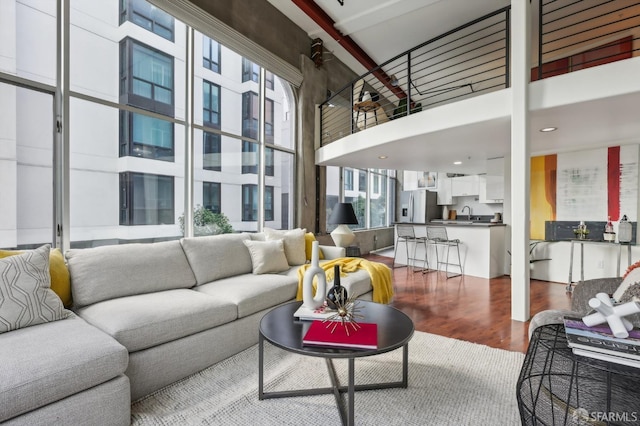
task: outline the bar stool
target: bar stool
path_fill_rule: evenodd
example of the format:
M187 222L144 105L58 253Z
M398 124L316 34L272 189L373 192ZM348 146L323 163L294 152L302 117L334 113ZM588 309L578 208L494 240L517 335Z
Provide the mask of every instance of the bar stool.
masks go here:
M435 246L437 266L439 270L441 264L445 264L445 270L447 279L462 275L463 271L459 249L460 239L449 239L447 234L446 227L442 226L427 225L427 237L428 243ZM452 263L449 261L450 257L449 256L451 247L455 247L457 251L458 263ZM442 261L440 261L438 247L446 248L446 258ZM460 273L451 275L449 273L449 265L457 266L460 269Z
M413 225L406 225L398 224L396 227L397 236L394 248L394 253L393 268L395 266L397 251L399 243L404 243L406 252L407 264L408 268L411 264L410 260L414 262L411 268L415 267L415 261L420 259L415 258L418 244L423 244L425 251L425 257L422 259L423 263L423 267L422 271L426 271L428 269L427 250L427 236L421 236L419 237L415 235L415 230ZM413 242L413 252L411 258L409 255L409 244Z

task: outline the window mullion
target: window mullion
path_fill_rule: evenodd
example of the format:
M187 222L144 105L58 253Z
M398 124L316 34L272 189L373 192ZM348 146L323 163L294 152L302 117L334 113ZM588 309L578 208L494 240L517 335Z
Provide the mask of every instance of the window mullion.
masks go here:
M185 87L185 159L184 165L185 169L184 188L184 237L192 237L194 229L193 224L194 186L194 131L193 127L194 95L194 29L187 25L186 28L186 42L185 79L186 84Z

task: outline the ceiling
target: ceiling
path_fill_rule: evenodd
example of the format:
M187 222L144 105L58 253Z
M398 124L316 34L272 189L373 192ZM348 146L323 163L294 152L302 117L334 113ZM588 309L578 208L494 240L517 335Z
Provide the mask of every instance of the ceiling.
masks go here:
M635 118L633 112L640 101L640 90L634 80L640 69L634 69L628 82L635 87L612 94L599 93L591 98L581 98L579 93L587 93L597 84L616 84L615 63L593 68L614 67L608 72L577 71L581 78L565 87L566 77L560 84L551 82L561 77L548 78L550 84L539 82L531 84L532 97L537 105L531 112L531 154L536 155L624 143L637 142L640 134L640 121ZM429 39L510 4L509 0L382 0L374 2L370 0L344 0L344 7L336 0L314 0L335 22L335 26L344 36L349 35L375 62L379 64ZM424 134L403 138L387 143L371 144L365 149L349 152L347 149L322 163L328 165L338 165L361 168L381 168L405 170L421 170L463 173L482 173L487 158L510 155L510 119L508 115L463 126L437 130L425 130ZM290 0L267 0L314 38L322 38L326 51L325 60L331 60L332 54L359 75L368 71L337 42ZM543 98L565 92L560 98L572 97L572 102L547 103ZM547 126L559 127L558 132L542 133L537 130ZM360 133L370 133L370 138L375 138L376 128ZM450 167L457 160L465 160L462 166ZM378 159L381 155L390 156L384 161ZM389 151L405 155L389 155ZM421 112L426 118L430 111ZM389 122L380 128L393 125ZM537 28L534 21L531 28ZM512 101L507 97L504 102ZM344 139L357 137L352 135Z

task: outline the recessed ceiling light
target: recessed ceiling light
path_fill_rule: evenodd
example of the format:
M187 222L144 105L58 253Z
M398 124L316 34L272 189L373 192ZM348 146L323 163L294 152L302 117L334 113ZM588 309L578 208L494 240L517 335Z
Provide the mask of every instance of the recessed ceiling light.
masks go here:
M546 127L541 129L540 128L540 132L552 132L558 129L556 128L558 127Z
M386 159L389 158L385 155L381 155L377 158L382 159Z
M462 163L462 161L454 161L454 163L452 164L457 165L461 165Z

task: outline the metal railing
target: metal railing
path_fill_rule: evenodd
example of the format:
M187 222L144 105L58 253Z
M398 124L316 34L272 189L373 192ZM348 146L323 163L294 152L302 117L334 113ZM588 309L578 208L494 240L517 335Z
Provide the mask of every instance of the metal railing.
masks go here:
M638 39L638 33L640 26L640 1L618 0L585 1L567 0L539 0L537 59L537 64L533 67L531 75L532 81L632 57L637 50L633 48L634 41Z
M321 145L325 145L340 138L376 125L436 106L501 89L509 86L509 6L477 19L432 39L389 60L351 82L334 94L321 105Z
M432 39L391 59L357 78L335 93L320 105L321 125L321 146L353 133L436 106L465 99L509 87L509 27L510 7L505 7ZM633 49L640 35L640 1L620 0L539 0L531 5L537 8L537 25L534 25L531 77L532 81L632 57L640 48Z

